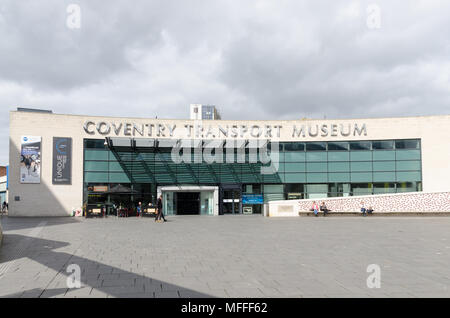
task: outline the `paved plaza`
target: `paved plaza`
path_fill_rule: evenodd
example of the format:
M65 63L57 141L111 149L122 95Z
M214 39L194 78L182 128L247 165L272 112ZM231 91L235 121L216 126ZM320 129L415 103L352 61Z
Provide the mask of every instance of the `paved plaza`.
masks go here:
M150 218L110 218L102 219L61 218L1 218L5 238L0 251L0 297L246 297L450 297L450 217L327 217L269 218L241 215L237 216L180 216L168 217L169 223L156 223ZM81 288L67 288L67 266L77 264L81 270ZM366 281L370 274L366 268L372 263L381 267L381 288L368 288Z

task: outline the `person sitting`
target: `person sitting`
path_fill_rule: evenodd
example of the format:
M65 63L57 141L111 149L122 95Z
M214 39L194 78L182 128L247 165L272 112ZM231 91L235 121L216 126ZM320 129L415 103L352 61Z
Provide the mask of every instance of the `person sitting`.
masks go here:
M320 212L321 210L324 214L324 216L326 216L328 212L332 211L328 209L324 201L323 201L320 207Z
M317 201L313 201L313 205L312 206L311 211L313 211L315 216L317 217L318 215L319 207L317 203L315 202Z
M372 207L373 206L369 206L367 210L365 211L369 214L372 214L374 210Z
M363 201L361 201L360 206L360 210L363 216L366 216L366 209Z

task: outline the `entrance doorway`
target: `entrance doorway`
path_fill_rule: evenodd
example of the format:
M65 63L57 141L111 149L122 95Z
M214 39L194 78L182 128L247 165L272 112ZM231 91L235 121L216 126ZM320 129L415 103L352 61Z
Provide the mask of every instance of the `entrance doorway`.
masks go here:
M176 195L176 214L179 215L196 215L200 214L200 192L177 192Z
M225 185L221 187L220 210L220 214L242 214L242 204L241 200L242 194L242 190L240 185Z
M163 210L165 215L219 215L219 186L182 185L176 186L163 186L157 187L157 196L163 195Z

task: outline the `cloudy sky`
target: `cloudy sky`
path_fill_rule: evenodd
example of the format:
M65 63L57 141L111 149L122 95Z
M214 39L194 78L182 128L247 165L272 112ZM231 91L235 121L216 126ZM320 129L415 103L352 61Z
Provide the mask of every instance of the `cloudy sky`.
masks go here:
M371 117L450 114L450 1L419 0L415 1L293 1L169 0L156 1L44 0L0 0L0 164L8 164L9 111L19 106L50 109L58 113L170 118L187 118L189 103L217 104L224 119L273 119ZM80 18L69 6L74 3L80 6Z

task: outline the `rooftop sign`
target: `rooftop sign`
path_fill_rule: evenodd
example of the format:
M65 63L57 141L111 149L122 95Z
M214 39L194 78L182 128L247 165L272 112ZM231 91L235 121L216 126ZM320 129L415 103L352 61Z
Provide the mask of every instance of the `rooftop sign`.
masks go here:
M213 124L205 125L197 123L193 124L185 124L178 128L176 124L165 123L153 124L134 123L126 122L86 121L83 126L85 133L89 135L142 137L205 138L209 139L238 138L280 138L283 131L287 130L291 138L324 137L336 137L367 136L367 128L365 123L348 123L344 124L332 123L291 125L287 126L266 124L262 125L256 124L251 125L241 124Z

